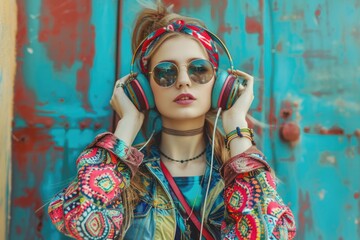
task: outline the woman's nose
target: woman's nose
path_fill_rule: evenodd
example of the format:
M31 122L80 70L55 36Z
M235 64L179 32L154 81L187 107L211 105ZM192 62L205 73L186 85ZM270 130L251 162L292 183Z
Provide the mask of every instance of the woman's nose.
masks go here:
M186 85L186 86L190 87L192 84L191 80L187 72L187 66L185 65L179 67L178 75L176 83L176 87L179 88L180 88Z

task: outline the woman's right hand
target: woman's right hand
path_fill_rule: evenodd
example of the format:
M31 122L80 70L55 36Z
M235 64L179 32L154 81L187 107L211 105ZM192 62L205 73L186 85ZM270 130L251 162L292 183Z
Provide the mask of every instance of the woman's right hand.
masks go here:
M112 107L116 112L120 118L121 119L128 116L135 116L144 115L140 112L139 112L135 106L128 97L125 93L123 88L121 85L125 83L125 81L129 79L129 74L116 81L112 97L110 101L110 103Z
M125 93L121 85L125 83L125 81L130 77L127 75L116 81L112 97L110 101L110 104L120 118L119 122L118 122L116 130L114 134L119 138L126 142L129 145L131 145L141 127L144 120L144 114L138 110Z

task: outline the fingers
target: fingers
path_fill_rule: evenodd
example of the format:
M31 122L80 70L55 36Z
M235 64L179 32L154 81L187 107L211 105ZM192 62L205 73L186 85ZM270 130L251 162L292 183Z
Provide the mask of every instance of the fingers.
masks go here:
M122 118L123 116L123 108L121 104L124 100L122 99L124 99L123 95L125 94L124 91L123 86L125 83L125 82L129 77L129 75L127 75L121 78L116 81L113 89L113 93L112 96L110 100L110 104L114 110L118 113L119 117Z
M119 87L123 88L124 84L123 82L117 82L115 86L115 88L119 88Z
M129 81L130 75L131 74L128 74L121 78L116 81L113 89L113 93L111 98L110 100L110 104L112 107L117 113L120 118L122 118L127 115L132 116L137 113L139 113L137 108L136 107L131 101L131 100L126 94L124 89L124 85L129 83L126 82Z
M114 92L113 90L114 94L117 90L121 89L122 91L123 87L123 86L128 79L130 75L129 73L128 75L126 75L116 81L115 83Z
M254 80L253 76L251 76L251 75L239 70L235 70L231 72L233 73L231 74L233 74L240 77L244 78L247 82L247 86L248 85L250 84L252 87Z
M254 77L249 74L245 72L238 70L232 70L234 71L229 70L230 73L236 76L238 76L244 79L245 81L239 86L238 93L240 95L245 94L252 95L253 98L253 93Z

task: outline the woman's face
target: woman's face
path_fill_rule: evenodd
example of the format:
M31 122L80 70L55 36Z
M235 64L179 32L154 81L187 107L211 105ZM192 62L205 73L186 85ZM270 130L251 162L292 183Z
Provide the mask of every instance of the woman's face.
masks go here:
M204 84L200 84L192 81L189 77L187 71L187 64L194 59L204 59L208 60L208 56L204 48L196 40L186 36L175 36L164 41L154 53L151 59L150 71L152 71L154 66L161 62L166 61L172 62L176 64L179 70L176 82L170 87L165 88L158 85L155 81L152 74L150 74L150 85L153 92L156 106L159 112L162 116L163 121L167 119L170 120L179 120L204 118L205 114L209 111L211 104L211 94L214 81L214 77L208 82ZM183 94L191 94L189 95L181 95Z

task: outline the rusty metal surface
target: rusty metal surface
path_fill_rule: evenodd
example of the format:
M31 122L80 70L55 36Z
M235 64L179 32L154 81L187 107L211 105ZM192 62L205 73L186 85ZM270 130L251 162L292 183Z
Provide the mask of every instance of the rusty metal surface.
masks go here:
M360 95L356 93L360 87L360 1L279 1L197 0L175 1L165 0L174 3L175 11L202 19L210 29L224 40L232 54L235 66L256 76L255 97L251 110L251 114L268 126L264 128L252 125L256 129L258 145L265 153L280 179L279 190L285 201L294 210L298 223L298 239L360 239L360 183L359 179L360 161ZM15 84L13 138L13 181L11 229L10 239L68 239L59 234L50 223L44 208L34 213L75 176L75 160L82 148L90 142L97 133L111 129L112 113L108 103L115 78L128 73L131 59L130 37L134 18L140 7L133 0L81 1L67 0L63 1L39 0L28 1L17 0L18 8L17 58L18 63ZM222 56L223 67L227 66L226 56Z

